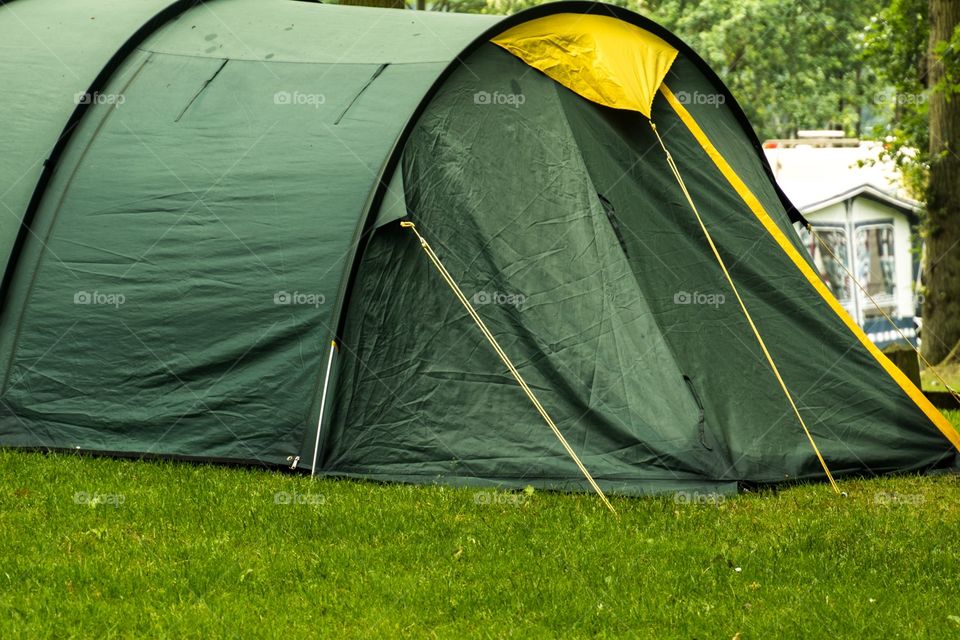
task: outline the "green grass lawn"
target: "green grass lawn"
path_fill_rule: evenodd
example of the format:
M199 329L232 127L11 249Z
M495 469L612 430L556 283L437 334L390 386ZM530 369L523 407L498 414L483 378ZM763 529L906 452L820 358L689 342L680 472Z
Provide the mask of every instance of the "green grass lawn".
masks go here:
M614 500L621 517L613 518L592 495L512 494L341 481L323 481L262 471L0 451L0 637L299 637L368 638L415 637L460 638L540 637L815 638L943 638L960 636L960 477L893 478L842 482L847 498L835 497L826 484L728 498L713 504L679 504L672 498Z
M938 376L928 369L921 370L921 379L923 389L930 391L945 391L946 389L941 381L942 378L952 389L960 390L960 362L954 362L949 364L937 367Z

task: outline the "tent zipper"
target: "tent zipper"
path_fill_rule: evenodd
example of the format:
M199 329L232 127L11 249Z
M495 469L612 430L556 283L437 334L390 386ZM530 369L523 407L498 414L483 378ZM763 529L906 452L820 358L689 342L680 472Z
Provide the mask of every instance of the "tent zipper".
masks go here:
M705 426L705 410L693 384L692 379L684 373L683 378L698 409L698 421L697 425L698 429L699 439L702 446L709 451L714 450L706 443Z

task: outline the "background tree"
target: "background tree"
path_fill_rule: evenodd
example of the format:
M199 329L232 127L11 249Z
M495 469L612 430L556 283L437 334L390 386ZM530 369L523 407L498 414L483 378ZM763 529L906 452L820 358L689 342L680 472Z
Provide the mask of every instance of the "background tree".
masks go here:
M794 137L798 129L835 128L856 136L876 115L872 98L880 87L863 62L864 28L880 7L878 0L812 0L801 2L781 2L777 0L744 0L737 2L726 0L646 0L638 8L676 33L695 49L723 78L746 112L761 139Z
M927 203L923 231L926 238L926 254L924 266L923 349L925 357L934 364L942 361L960 341L960 155L960 55L960 0L894 0L876 19L868 31L866 42L867 62L879 71L879 78L895 88L895 107L891 121L876 131L887 143L887 155L898 163L917 197Z
M338 4L360 6L364 6L386 8L404 8L404 4L403 0L339 0Z
M960 42L960 0L930 0L930 33L928 51L928 76L930 89L929 110L929 179L926 192L927 218L927 260L924 282L928 292L924 307L923 345L928 359L936 363L946 357L953 346L960 343L960 154L960 104L958 100L958 46Z

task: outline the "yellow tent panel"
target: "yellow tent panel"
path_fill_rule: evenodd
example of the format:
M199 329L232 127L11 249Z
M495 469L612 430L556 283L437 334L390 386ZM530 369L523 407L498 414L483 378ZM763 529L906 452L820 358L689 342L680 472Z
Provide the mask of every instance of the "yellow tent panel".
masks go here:
M658 37L638 27L611 17L594 15L562 13L527 22L506 31L492 41L554 80L589 100L613 108L635 110L650 118L653 99L666 74L677 55L678 51Z

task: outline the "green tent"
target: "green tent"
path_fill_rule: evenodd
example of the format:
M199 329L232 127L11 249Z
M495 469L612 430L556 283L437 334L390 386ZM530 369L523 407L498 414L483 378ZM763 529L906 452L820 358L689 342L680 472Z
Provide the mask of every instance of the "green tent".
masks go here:
M836 477L955 467L960 436L910 382L867 340L819 278L792 225L803 219L779 191L741 109L711 70L682 41L648 20L618 7L580 2L549 4L507 18L331 6L290 0L139 0L19 0L0 5L0 41L19 56L0 59L0 107L6 116L0 162L0 260L4 265L0 343L0 446L286 466L319 474L417 482L583 490L587 480L456 295L460 290L589 473L604 490L631 493L677 490L733 490L740 484L825 479L824 463ZM422 234L451 278L447 283L415 235Z

